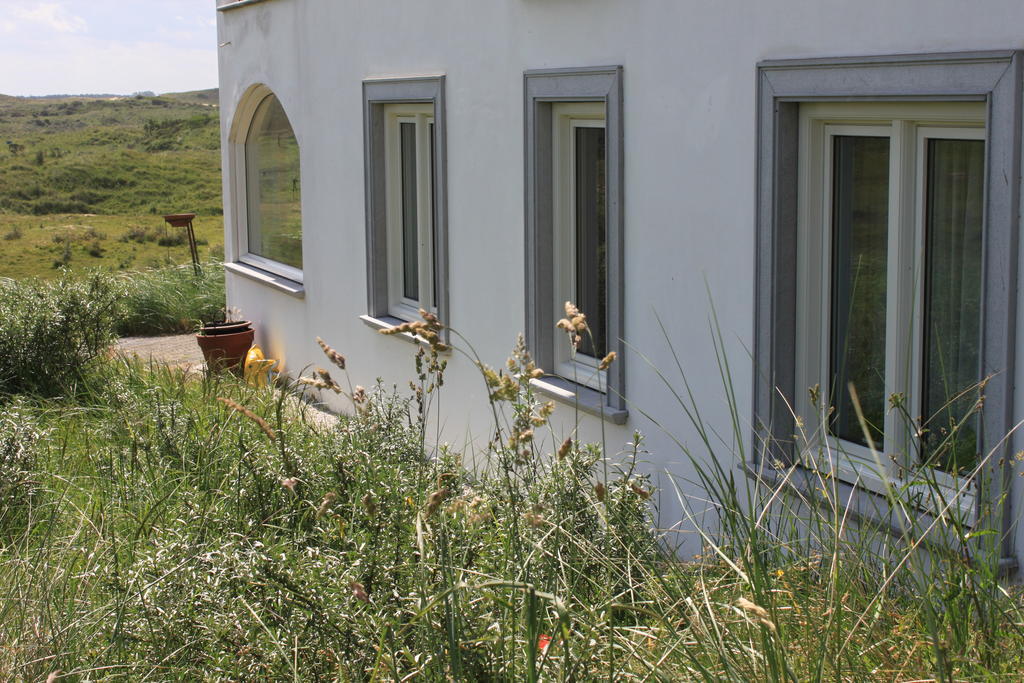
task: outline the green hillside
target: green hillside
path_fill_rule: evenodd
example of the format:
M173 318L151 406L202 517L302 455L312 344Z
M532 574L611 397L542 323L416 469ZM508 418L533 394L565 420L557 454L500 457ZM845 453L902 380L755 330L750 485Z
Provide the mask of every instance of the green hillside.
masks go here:
M176 212L195 212L201 217L196 226L214 257L221 248L221 184L218 91L208 90L154 96L25 98L0 96L0 277L48 276L63 268L98 267L111 271L188 260L188 251L174 234L166 234L160 215Z
M0 212L19 214L87 213L118 214L188 210L207 215L220 212L219 112L215 95L209 95L210 103L201 103L196 92L170 96L94 99L0 98Z

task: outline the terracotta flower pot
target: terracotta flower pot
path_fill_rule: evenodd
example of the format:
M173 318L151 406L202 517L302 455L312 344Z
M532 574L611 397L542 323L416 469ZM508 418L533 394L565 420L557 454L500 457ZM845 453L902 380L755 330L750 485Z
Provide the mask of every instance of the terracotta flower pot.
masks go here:
M210 336L230 334L246 330L251 329L251 322L247 320L229 321L203 323L200 334L204 336Z
M209 371L219 371L227 369L240 369L240 365L254 341L254 331L250 326L236 331L226 331L222 328L211 334L197 334L196 339L203 353Z

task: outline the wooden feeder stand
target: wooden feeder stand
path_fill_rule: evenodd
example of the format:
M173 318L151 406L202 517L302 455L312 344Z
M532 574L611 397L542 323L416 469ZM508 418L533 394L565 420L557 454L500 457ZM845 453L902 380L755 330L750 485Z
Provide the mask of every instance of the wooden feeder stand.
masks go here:
M187 233L193 266L196 274L200 274L200 268L196 241L192 222L196 215L195 213L177 213L163 216L164 220L173 227L179 228L183 227L187 229Z

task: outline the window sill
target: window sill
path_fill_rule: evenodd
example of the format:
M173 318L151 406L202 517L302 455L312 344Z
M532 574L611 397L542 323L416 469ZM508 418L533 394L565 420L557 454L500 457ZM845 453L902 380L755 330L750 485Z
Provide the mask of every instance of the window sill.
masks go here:
M244 277L268 286L290 296L300 299L305 299L305 290L303 284L268 272L243 263L224 263L225 271Z
M954 513L969 526L973 526L977 520L977 500L976 487L969 487L961 491L948 482L914 483L914 479L880 476L875 467L865 463L844 462L829 465L837 480L853 488L859 489L882 498L888 498L890 489L900 498L908 503L908 508L919 510L927 514L933 514L941 507L948 513ZM821 468L805 461L800 468L815 477ZM821 471L820 476L827 477L828 471Z
M406 322L405 320L392 316L386 316L376 317L368 315L361 315L360 319L367 326L378 331L389 330ZM429 349L430 344L425 340L408 332L403 332L391 336L406 342L424 347ZM450 355L450 345L447 350L439 352L442 355Z
M873 526L899 538L904 533L896 516L901 510L893 510L884 497L862 485L853 485L843 480L842 475L836 479L841 486L837 498L848 505L844 518ZM776 489L787 488L806 501L809 489L816 487L819 478L812 470L800 465L792 470L768 468L760 469L749 463L741 463L737 466L751 479L763 485ZM967 553L969 549L963 548L956 538L936 533L925 538L924 545L943 552ZM1019 568L1016 557L1007 555L997 558L995 568L999 577L1012 578ZM925 528L930 520L934 520L934 512L923 506L916 506L928 519L916 521L918 528ZM862 493L872 500L870 509L857 493ZM972 514L969 527L974 525L974 518ZM975 502L975 496L971 495L970 500Z
M532 379L531 384L539 393L576 408L583 412L600 417L613 423L619 425L625 424L628 417L628 410L624 409L612 408L606 404L606 395L591 388L573 382L557 376L546 376L539 379Z
M837 486L836 499L842 501L846 510L844 514L851 519L880 528L897 537L904 533L899 517L908 512L919 512L919 517L915 524L918 528L924 528L934 521L940 512L932 501L923 497L912 502L912 494L898 491L907 484L893 481L892 486L907 504L891 506L884 484L878 476L858 475L848 468L837 470L834 484L812 468L800 465L792 469L756 468L749 464L739 465L747 476L769 487L789 489L806 502L810 499L819 497L820 493L812 495L815 490L820 492L823 480L826 487ZM960 514L966 528L973 528L977 520L975 506L977 497L972 493L963 495L956 505L947 509L945 514ZM933 528L934 533L925 543L938 548L951 548L956 541L951 538L943 538L942 525L938 524ZM827 504L822 500L818 500L818 504ZM833 495L830 488L827 495Z

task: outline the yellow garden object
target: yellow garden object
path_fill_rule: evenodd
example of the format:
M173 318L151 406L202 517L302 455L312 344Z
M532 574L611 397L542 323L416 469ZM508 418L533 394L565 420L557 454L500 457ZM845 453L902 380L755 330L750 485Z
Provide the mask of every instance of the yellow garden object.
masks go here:
M269 379L269 375L274 366L277 365L277 360L265 358L263 351L258 345L253 345L249 350L246 356L244 364L244 380L251 385L258 387L263 387L267 386Z

